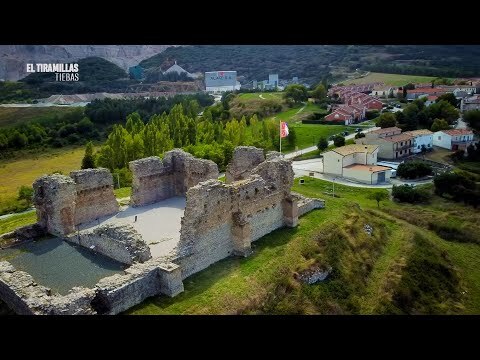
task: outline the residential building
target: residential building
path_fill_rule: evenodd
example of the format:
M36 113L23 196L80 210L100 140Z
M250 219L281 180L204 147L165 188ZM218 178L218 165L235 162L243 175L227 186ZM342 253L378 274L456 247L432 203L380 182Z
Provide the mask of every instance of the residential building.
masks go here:
M468 97L466 98L461 100L460 110L463 112L465 111L474 110L480 110L480 95L474 95L476 96Z
M422 147L425 147L426 150L432 150L433 148L433 132L427 129L420 129L422 130L407 131L402 134L407 134L412 136L413 138L413 147L412 152L415 153L421 153L422 151Z
M394 88L389 86L376 85L375 87L374 85L372 92L369 94L372 96L382 97L386 98L390 97L394 95Z
M412 101L419 98L427 96L439 96L447 93L452 92L445 88L436 87L434 88L428 87L424 87L422 88L416 88L411 90L407 90L406 98L408 101Z
M474 142L474 135L472 130L462 129L451 129L449 130L444 130L438 131L433 134L433 145L454 151L459 150L465 150L470 144Z
M378 145L379 147L378 157L384 159L399 159L413 154L413 136L409 134L402 134L400 128L394 127L376 130L368 133L367 132L366 137L357 139L354 141L358 144L373 145Z
M340 123L346 125L348 125L359 122L365 119L366 107L359 105L350 105L352 106L342 104L336 107L329 115L325 116L324 121L335 123Z
M391 169L388 167L376 165L379 146L375 145L361 145L355 144L336 148L330 151L323 153L323 159L324 173L335 175L360 182L370 184L384 183L389 181L391 174Z

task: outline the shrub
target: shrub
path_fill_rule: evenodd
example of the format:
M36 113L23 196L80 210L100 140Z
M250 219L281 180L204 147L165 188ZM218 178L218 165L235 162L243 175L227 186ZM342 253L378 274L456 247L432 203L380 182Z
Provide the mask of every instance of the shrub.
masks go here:
M394 185L392 189L392 197L401 202L416 203L426 202L430 199L430 195L428 191L424 189L418 188L411 185L406 184L404 185L396 186Z
M318 142L317 144L317 148L321 151L322 151L328 148L328 140L324 137L320 137Z
M355 134L355 139L362 138L364 138L366 135L364 133L358 132L360 133Z
M345 145L345 138L342 136L338 135L336 136L335 136L333 140L334 144L336 147L340 147Z
M378 110L368 110L370 111L366 111L365 115L367 120L369 120L377 118L379 115L380 114Z
M33 197L33 188L31 187L26 186L22 185L19 189L18 193L18 197L17 200L21 201L21 200L25 201L28 205L29 207L32 203Z
M419 161L411 161L400 164L397 170L397 175L404 178L409 179L414 179L432 174L432 170L431 166L423 162Z

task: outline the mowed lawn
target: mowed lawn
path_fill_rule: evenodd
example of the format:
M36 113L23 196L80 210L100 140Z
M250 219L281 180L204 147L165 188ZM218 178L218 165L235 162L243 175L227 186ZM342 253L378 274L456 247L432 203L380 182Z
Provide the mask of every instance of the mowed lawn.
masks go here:
M334 125L312 124L307 124L295 123L290 125L290 129L295 129L296 134L297 138L296 145L299 149L315 146L319 142L320 137L324 137L328 139L332 135L338 134L347 130L350 134L354 132L355 126ZM289 144L288 139L282 139L282 152L294 151L295 149Z
M435 79L435 77L425 76L409 75L397 74L381 73L371 72L366 76L362 78L349 80L342 83L346 85L353 84L361 84L377 82L382 82L387 85L398 86L402 86L408 83L426 83L430 82Z
M43 154L33 155L23 158L5 161L0 162L0 204L16 198L18 193L18 190L22 185L31 186L34 180L42 175L51 173L55 171L60 171L64 174L68 174L70 171L80 169L82 159L84 155L84 147L77 147L68 149L52 150Z
M75 111L76 107L0 107L0 127L5 127L17 125L27 122L35 121L51 117L54 115L62 116L64 114L69 113Z

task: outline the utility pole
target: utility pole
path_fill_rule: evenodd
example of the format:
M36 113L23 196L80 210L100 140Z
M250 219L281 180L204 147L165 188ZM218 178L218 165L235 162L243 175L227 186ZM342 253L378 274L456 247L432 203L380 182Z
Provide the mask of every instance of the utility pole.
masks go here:
M279 152L281 153L282 136L282 131L281 124L282 122L280 118L279 120L279 147L280 145L279 150L280 148Z
M117 184L119 190L120 188L119 174L117 172L116 176L117 174Z
M333 181L332 186L333 184L332 196L335 197L335 193L334 192L335 188L334 187L335 182L335 178L333 178Z

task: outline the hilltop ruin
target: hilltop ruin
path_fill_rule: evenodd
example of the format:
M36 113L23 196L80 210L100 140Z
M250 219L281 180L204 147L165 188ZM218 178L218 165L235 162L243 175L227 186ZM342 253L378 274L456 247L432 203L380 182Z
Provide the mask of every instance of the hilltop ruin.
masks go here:
M279 228L298 226L298 217L311 210L325 207L322 200L305 198L291 193L294 175L290 161L283 158L279 153L271 152L264 156L263 150L252 147L239 147L234 150L233 158L227 169L225 183L218 180L218 167L213 161L198 159L179 149L167 152L163 159L152 157L129 162L133 177L132 191L129 208L120 208L113 193L113 178L107 169L94 169L75 171L68 176L58 175L43 176L34 182L35 200L39 229L129 266L122 273L103 278L93 288L75 287L66 295L60 295L34 281L35 275L18 270L7 262L0 262L0 298L19 314L117 314L143 301L148 297L163 294L172 297L183 291L183 280L228 256L250 256L252 242Z

